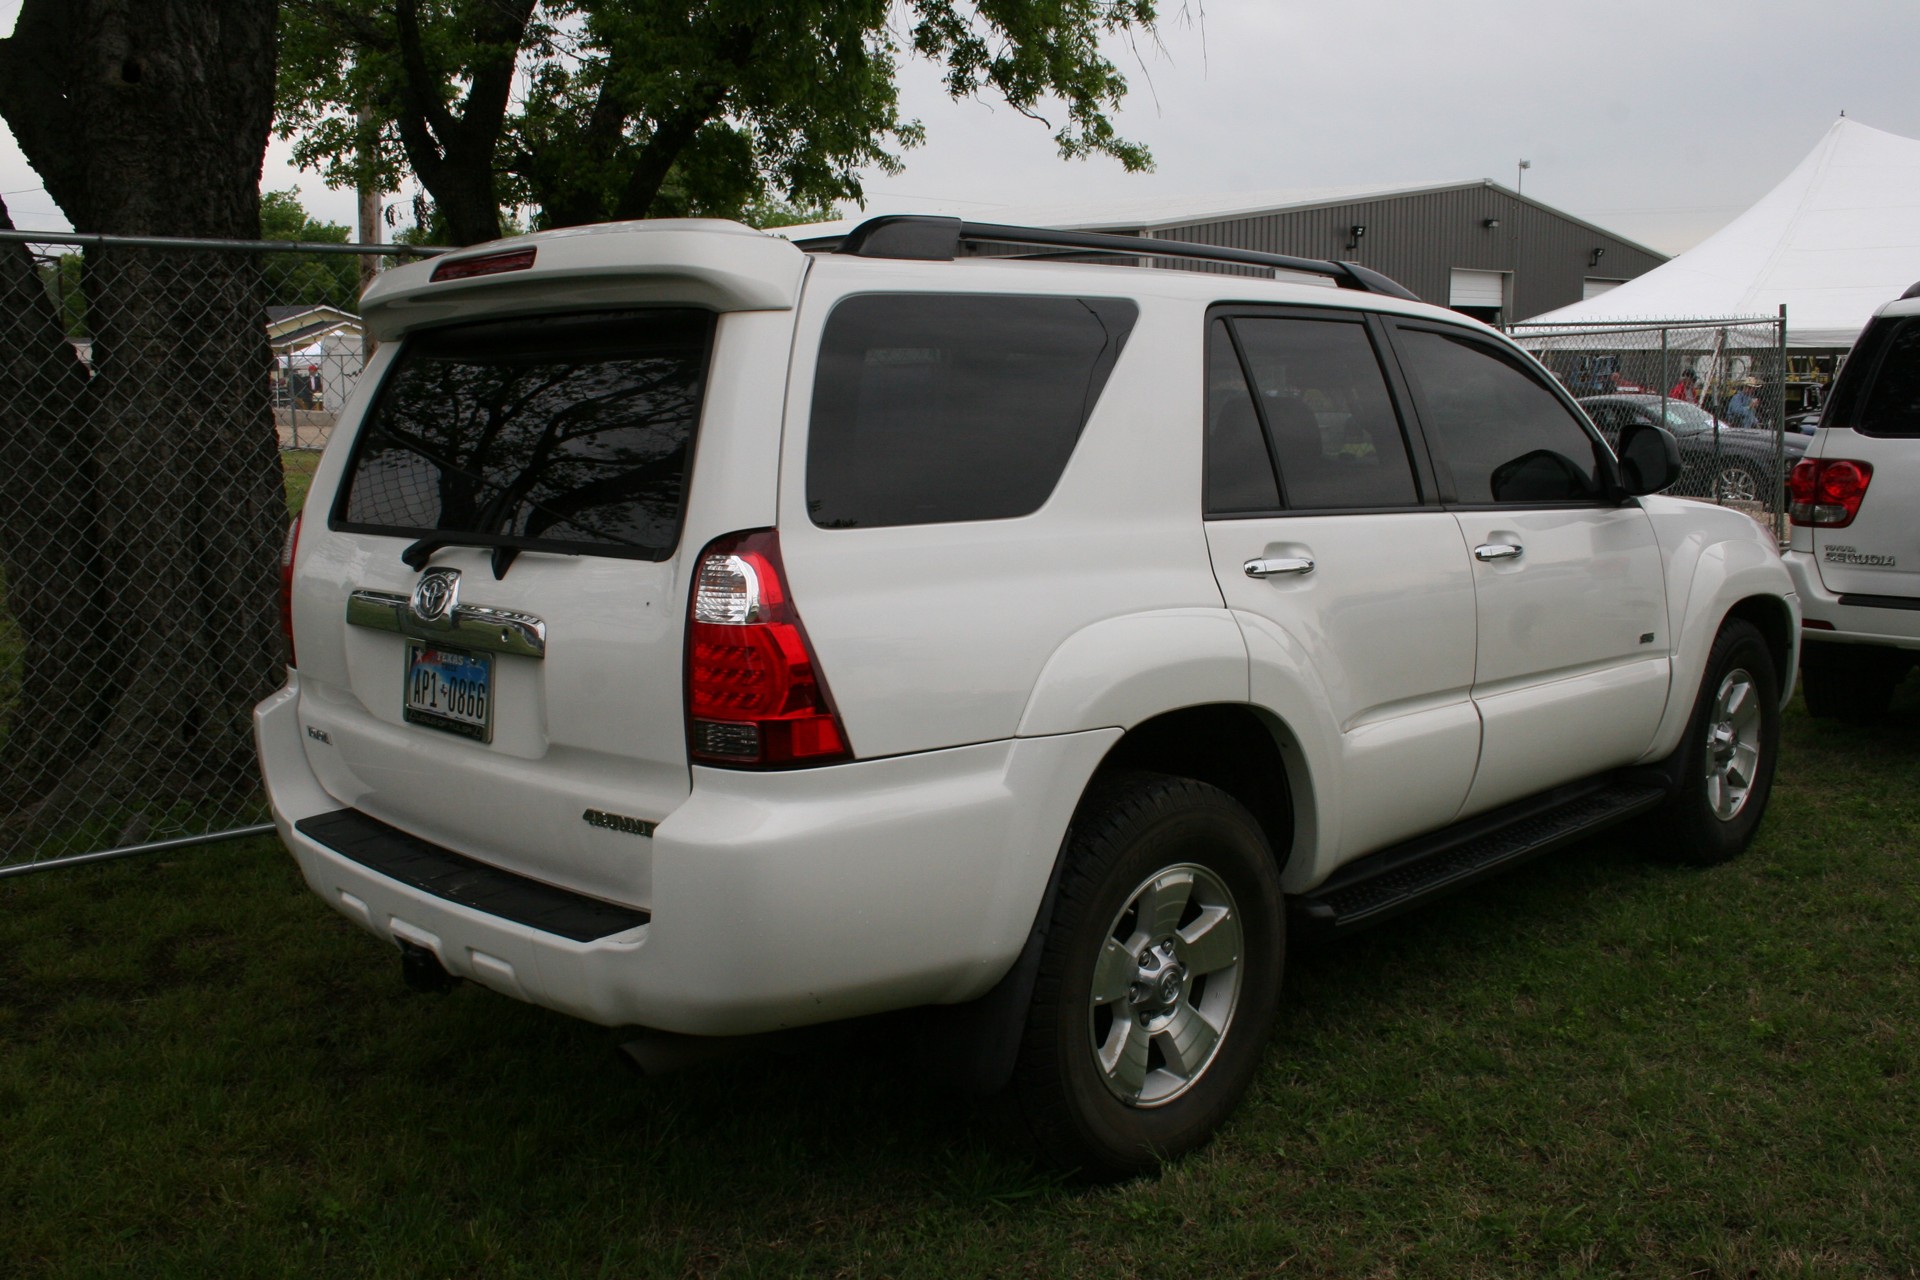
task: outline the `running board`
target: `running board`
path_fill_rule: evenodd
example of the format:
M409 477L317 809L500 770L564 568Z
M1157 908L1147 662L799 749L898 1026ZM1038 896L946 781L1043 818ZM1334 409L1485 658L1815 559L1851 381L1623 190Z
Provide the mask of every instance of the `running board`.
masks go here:
M1290 900L1294 930L1314 937L1343 934L1390 917L1434 897L1469 885L1508 867L1566 845L1657 807L1669 792L1643 774L1627 779L1611 777L1562 787L1360 859L1336 873L1315 890Z

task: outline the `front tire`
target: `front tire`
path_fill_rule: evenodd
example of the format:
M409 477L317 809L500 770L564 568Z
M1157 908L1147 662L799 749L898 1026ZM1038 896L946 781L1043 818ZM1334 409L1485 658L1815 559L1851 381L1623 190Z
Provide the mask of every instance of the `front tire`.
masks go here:
M1013 1109L1037 1152L1048 1164L1096 1181L1132 1176L1204 1144L1233 1109L1254 1077L1274 1015L1284 960L1284 918L1276 862L1258 822L1226 792L1194 780L1132 772L1096 783L1078 812L1009 1095Z
M1725 622L1714 643L1683 743L1679 786L1653 818L1649 829L1656 833L1661 852L1673 860L1698 865L1713 865L1740 855L1753 840L1769 798L1780 733L1779 682L1772 655L1758 629L1738 618Z

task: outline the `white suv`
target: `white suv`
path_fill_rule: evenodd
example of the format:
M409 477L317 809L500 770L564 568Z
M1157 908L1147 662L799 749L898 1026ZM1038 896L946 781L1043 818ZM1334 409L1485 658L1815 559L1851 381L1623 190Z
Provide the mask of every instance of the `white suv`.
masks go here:
M1763 815L1800 625L1778 550L1746 515L1651 494L1679 474L1671 436L1630 427L1617 460L1553 379L1504 338L1358 267L1238 251L924 219L878 219L821 252L727 223L664 221L547 232L383 274L363 303L381 347L319 468L288 552L289 682L257 711L260 754L279 830L318 895L401 952L414 980L461 979L641 1036L731 1037L915 1006L945 1007L946 1063L974 1089L1002 1092L1046 1158L1099 1177L1136 1171L1203 1142L1249 1085L1275 1012L1288 928L1352 929L1609 824L1647 814L1649 839L1700 863L1741 851ZM1141 268L1145 256L1206 259L1208 272Z
M1920 284L1882 308L1866 326L1835 385L1812 441L1788 480L1793 542L1786 558L1805 609L1801 666L1803 694L1812 715L1864 722L1884 714L1899 683L1920 658L1920 527L1912 514L1920 493Z

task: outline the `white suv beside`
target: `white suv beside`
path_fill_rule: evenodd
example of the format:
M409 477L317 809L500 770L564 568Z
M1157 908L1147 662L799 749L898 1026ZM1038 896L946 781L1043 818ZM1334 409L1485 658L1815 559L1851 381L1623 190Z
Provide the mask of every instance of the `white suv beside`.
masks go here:
M1912 515L1920 492L1920 284L1870 319L1844 366L1805 453L1788 478L1792 543L1786 559L1805 609L1801 663L1802 689L1810 714L1858 722L1871 720L1886 712L1897 686L1920 658L1920 526Z
M1710 863L1744 849L1762 816L1801 626L1778 549L1746 515L1652 494L1679 475L1671 436L1630 427L1615 457L1551 376L1498 334L1351 265L1169 243L913 218L876 220L813 252L730 223L667 220L551 232L474 248L380 276L362 308L381 345L323 460L288 546L289 683L257 710L258 744L277 827L316 894L400 952L415 981L461 979L643 1037L729 1037L918 1006L940 1008L947 1067L972 1089L1001 1093L1047 1159L1094 1176L1124 1175L1204 1142L1250 1083L1275 1015L1288 929L1348 930L1630 817L1677 857ZM1144 269L1141 258L1200 258L1209 271Z

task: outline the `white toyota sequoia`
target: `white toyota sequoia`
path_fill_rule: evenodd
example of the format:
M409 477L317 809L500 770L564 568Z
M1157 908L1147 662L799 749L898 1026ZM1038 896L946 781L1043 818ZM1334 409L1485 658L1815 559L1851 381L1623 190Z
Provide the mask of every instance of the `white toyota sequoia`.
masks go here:
M1858 722L1874 720L1886 712L1901 681L1920 660L1920 524L1913 515L1920 492L1920 283L1871 318L1844 366L1804 457L1789 476L1789 492L1793 539L1786 561L1806 608L1801 662L1802 688L1810 714Z
M1776 546L1746 515L1656 494L1679 475L1671 436L1630 427L1614 455L1551 377L1507 340L1360 267L1238 250L899 217L807 249L727 222L659 221L550 232L465 250L380 276L363 303L380 345L321 462L285 560L290 679L256 714L274 820L316 894L400 952L414 982L463 980L643 1037L729 1037L918 1006L937 1006L950 1066L971 1089L999 1093L1045 1159L1092 1176L1121 1176L1203 1143L1250 1084L1274 1019L1288 930L1349 930L1628 818L1672 856L1704 864L1740 853L1762 819L1800 631L1798 602Z

